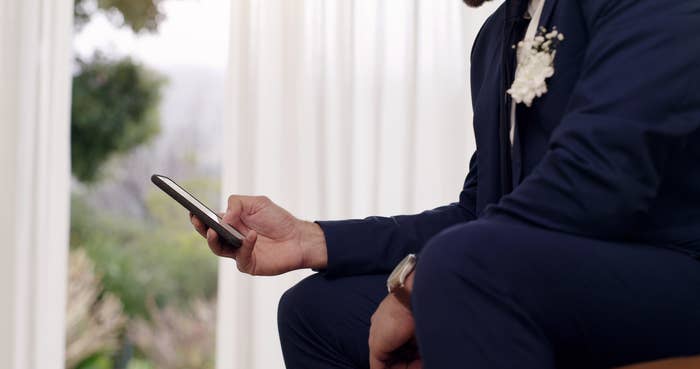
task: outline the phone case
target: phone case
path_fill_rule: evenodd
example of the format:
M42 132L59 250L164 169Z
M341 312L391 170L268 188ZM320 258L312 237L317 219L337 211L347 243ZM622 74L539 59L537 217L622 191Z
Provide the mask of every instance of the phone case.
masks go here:
M210 228L214 229L224 242L234 247L241 247L242 241L213 220L197 207L164 182L160 177L166 178L175 183L173 180L165 176L155 174L151 176L151 181L158 187L181 205L194 214ZM182 190L186 192L195 199L197 198L194 196L185 189L178 185ZM206 207L201 201L199 202ZM216 214L213 210L212 213ZM207 209L212 210L207 207Z

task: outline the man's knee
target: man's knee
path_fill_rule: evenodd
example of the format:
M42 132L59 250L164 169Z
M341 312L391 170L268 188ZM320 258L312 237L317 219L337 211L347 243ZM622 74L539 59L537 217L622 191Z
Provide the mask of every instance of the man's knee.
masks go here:
M500 256L507 257L515 248L517 241L504 237L502 230L492 224L482 223L470 223L452 227L438 234L427 243L420 255L419 270L425 274L448 274L462 271L468 266L484 266L484 263L497 263Z
M284 293L278 305L278 327L286 364L290 368L329 368L329 362L335 363L332 367L365 367L369 356L366 342L368 337L370 317L379 303L386 295L386 276L378 275L331 279L318 274L305 279Z
M300 331L302 325L310 323L313 318L318 316L317 312L318 308L317 304L320 285L322 278L320 275L313 275L301 281L284 293L280 299L278 306L278 313L277 317L280 336L284 345L286 339L290 338L290 334Z
M288 368L300 368L319 367L314 357L319 351L319 343L309 337L315 337L315 327L320 324L318 320L322 319L318 311L323 308L319 308L319 289L322 288L323 278L319 275L313 275L298 283L283 294L278 305L278 328L280 341L285 363Z
M415 276L414 293L417 296L413 303L422 303L439 297L450 298L445 293L445 289L456 283L462 285L465 289L463 293L469 293L465 286L491 286L502 290L508 282L506 276L512 275L514 270L518 268L521 248L516 237L509 235L507 231L493 224L476 222L453 227L437 235L429 241L420 254Z

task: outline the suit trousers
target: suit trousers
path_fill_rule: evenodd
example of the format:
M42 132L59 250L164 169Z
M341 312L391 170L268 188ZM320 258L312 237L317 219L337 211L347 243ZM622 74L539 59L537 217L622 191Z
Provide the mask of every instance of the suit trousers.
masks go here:
M468 368L491 369L607 368L670 357L700 355L700 261L670 247L598 240L531 227L478 220L448 228L430 240L419 256L412 297L412 308L416 324L416 336L424 369ZM386 275L363 275L331 279L319 273L302 281L282 295L278 312L278 326L287 369L368 368L368 342L371 315L386 294Z

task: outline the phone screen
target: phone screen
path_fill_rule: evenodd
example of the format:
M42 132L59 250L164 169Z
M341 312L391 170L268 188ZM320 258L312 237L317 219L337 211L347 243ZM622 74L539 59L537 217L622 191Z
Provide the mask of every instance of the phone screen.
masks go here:
M236 237L242 240L246 238L242 234L232 227L226 223L222 221L222 218L217 214L211 210L197 199L179 186L174 182L168 178L163 176L158 176L164 183L177 192L188 201L195 206L211 219L220 225L226 230Z

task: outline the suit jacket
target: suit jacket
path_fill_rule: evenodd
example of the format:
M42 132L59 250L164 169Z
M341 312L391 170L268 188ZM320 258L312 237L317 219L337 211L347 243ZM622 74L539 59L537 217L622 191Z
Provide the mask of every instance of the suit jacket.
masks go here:
M474 44L471 59L471 85L475 135L477 146L458 202L416 215L324 222L318 222L325 232L329 257L328 273L337 275L388 272L407 254L418 252L431 237L450 226L479 219L508 224L524 224L592 238L623 242L645 243L676 248L696 255L700 254L700 91L700 25L700 0L546 0L540 25L550 30L555 25L566 38L557 48L554 76L548 79L548 93L537 99L530 108L519 105L517 109L518 134L512 151L508 136L511 101L506 92L513 78L515 57L512 47L522 36L525 1L507 0L485 23Z

